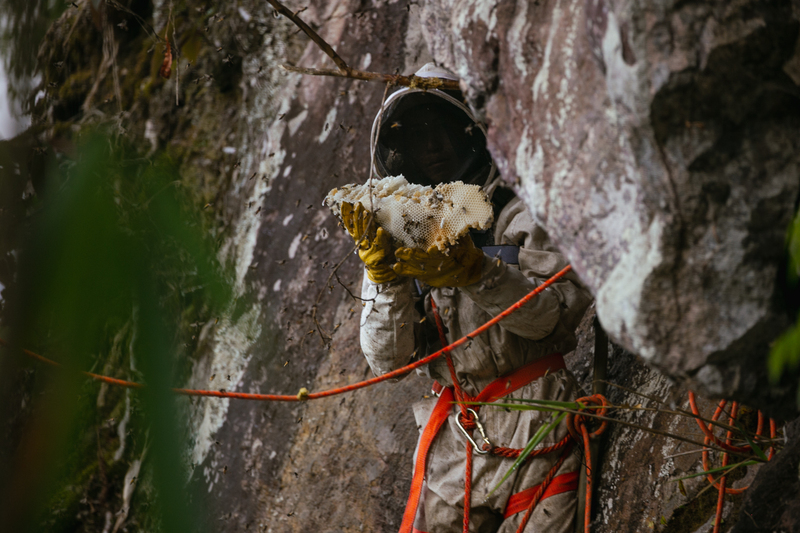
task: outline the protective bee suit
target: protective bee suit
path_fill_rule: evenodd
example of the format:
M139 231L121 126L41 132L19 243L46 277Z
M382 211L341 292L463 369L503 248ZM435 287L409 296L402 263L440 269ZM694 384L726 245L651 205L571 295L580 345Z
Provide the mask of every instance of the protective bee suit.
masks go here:
M357 240L364 237L359 252L366 268L362 289L361 346L373 372L379 376L442 348L432 305L437 306L447 343L459 339L499 314L564 267L566 262L512 191L501 187L485 145L485 131L456 94L403 88L389 97L373 128L372 147L378 176L403 174L409 182L433 185L454 180L481 184L492 199L495 210L495 226L458 243L445 258L435 250L393 249L390 237L380 229L369 234L364 211L342 209L345 226ZM592 298L574 275L570 273L499 324L451 353L455 374L462 390L473 397L490 388L502 391L501 397L571 401L582 393L560 356L576 348L575 330ZM459 428L459 407L451 403L442 406L441 398L433 396L412 406L422 437L414 457L422 486L407 515L413 514L413 532L461 532L464 516L466 434ZM477 449L473 455L469 532L515 532L526 509L522 504L559 458L559 452L540 456L522 465L486 499L514 461ZM572 532L576 508L576 482L580 459L577 451L572 451L558 470L554 485L534 509L524 532ZM492 447L523 448L550 415L536 411L519 411L483 406L477 416ZM442 386L452 386L451 374L443 357L418 370ZM455 79L453 74L428 64L417 75ZM538 448L554 445L568 434L562 423ZM437 428L430 430L432 416L440 418Z

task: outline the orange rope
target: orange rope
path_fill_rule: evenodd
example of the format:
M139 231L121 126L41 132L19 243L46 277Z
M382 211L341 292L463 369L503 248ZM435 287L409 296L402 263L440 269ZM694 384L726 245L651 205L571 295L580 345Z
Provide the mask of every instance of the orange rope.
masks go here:
M584 529L585 533L589 533L591 520L592 486L592 467L591 458L590 439L595 438L602 434L607 428L607 421L603 420L596 430L590 433L586 425L589 421L590 417L583 415L568 414L567 419L567 427L570 433L577 442L582 440L584 447L584 453L586 468L586 495L584 515ZM599 394L594 395L578 399L576 402L590 406L600 406L600 408L593 410L595 414L601 417L605 417L607 412L607 401L603 395Z
M436 352L420 360L383 375L349 385L305 395L283 395L244 393L196 389L172 388L174 393L189 396L201 396L266 401L284 401L291 402L318 399L356 390L384 381L404 375L415 369L431 362L437 358L450 352L455 348L471 340L519 309L571 270L571 266L567 264L564 268L510 307L467 335ZM143 384L116 379L87 372L82 372L90 378L124 387L141 388ZM22 350L25 354L38 360L54 366L61 366L60 364L28 350ZM0 345L8 346L6 342L0 338Z
M720 401L708 425L701 420L694 392L689 391L690 406L698 424L705 436L704 442L706 446L712 442L733 453L750 453L754 450L750 445L739 447L731 445L733 431L728 429L724 443L713 434L714 424L724 411L727 404L727 400ZM726 494L731 495L740 494L747 490L749 486L739 488L727 487L727 474L723 473L717 480L712 474L707 474L707 479L709 483L718 489L718 496L713 533L719 533L724 506L724 498ZM732 402L728 425L733 426L736 421L739 406L737 402ZM755 440L762 436L764 421L764 417L761 411L758 411L758 419ZM708 447L703 449L702 456L702 462L704 470L711 470ZM775 421L770 418L770 438L774 440L777 430ZM725 452L722 457L722 468L729 465L729 453ZM774 456L774 447L770 446L767 456L768 461Z
M523 533L524 530L535 508L538 503L557 472L573 448L569 444L545 477L534 495L516 531L516 533ZM565 439L569 439L568 435ZM569 440L565 442L570 442Z

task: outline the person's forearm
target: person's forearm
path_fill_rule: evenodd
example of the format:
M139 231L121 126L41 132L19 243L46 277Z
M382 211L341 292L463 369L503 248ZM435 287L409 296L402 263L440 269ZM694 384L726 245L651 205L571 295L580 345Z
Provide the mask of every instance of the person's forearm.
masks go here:
M521 271L509 267L502 261L485 257L481 277L478 282L461 288L479 307L491 315L496 316L510 307L541 284L544 280L527 279ZM559 300L552 288L548 288L517 311L499 323L501 327L521 337L533 340L539 340L550 334L558 322L560 314Z
M365 274L362 286L362 299L366 299L361 318L360 338L362 350L374 374L381 375L408 364L415 348L414 330L413 325L416 314L413 297L413 279L403 278L381 284L372 283Z

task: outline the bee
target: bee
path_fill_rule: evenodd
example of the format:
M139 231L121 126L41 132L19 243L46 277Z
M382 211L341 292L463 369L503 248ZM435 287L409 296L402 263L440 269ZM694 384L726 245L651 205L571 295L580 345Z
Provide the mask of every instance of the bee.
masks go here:
M337 323L336 325L335 323L334 330L334 331L340 327L341 325L341 323Z
M262 208L263 207L259 206L256 212L255 213L255 214L259 214Z
M229 54L224 58L223 59L223 63L230 63L233 58L234 57Z
M238 167L240 166L241 162L242 161L238 161L234 164L233 169L239 168Z
M286 261L284 258L283 260L277 261L274 262L278 264L278 265L282 265L286 263Z
M278 119L279 121L284 119L283 118L286 116L286 113L282 113L284 114L279 115Z
M286 367L288 365L289 361L288 359L284 364L283 366Z
M427 319L427 317L422 317L422 318L419 322L420 324L424 323Z
M224 476L227 472L227 470L228 468L226 464L222 469L222 472Z
M221 388L220 387L219 392L224 394L227 393L227 390L223 388Z
M295 203L295 207L298 207L300 204L301 200L299 198Z
M390 128L393 129L398 129L402 127L401 123L399 122L395 122L391 124Z
M400 327L401 329L405 327L406 324L405 323L401 323Z
M263 66L259 66L258 71L257 69L257 74L260 74L262 72L263 68Z
M117 27L124 31L128 31L127 20L127 18L120 23L117 24Z
M204 211L207 208L212 206L212 203L207 203L203 208Z
M220 47L215 51L220 52L223 50L223 47Z
M213 381L216 376L216 374L212 374L210 378L209 377L209 382Z
M134 477L132 477L130 482L129 485L133 485L136 481L137 479L135 475Z
M230 381L231 381L231 376L229 375L227 375L227 380Z

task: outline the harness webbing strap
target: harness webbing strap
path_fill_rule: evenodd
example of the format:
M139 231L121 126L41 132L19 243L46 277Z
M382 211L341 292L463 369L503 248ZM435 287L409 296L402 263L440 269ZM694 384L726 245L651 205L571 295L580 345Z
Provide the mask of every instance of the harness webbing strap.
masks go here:
M419 443L410 492L400 529L400 533L414 533L413 526L418 507L426 471L428 453L433 442L440 429L450 415L454 398L453 387L447 387L442 392L432 413L420 439ZM510 373L495 380L485 387L473 400L480 402L493 402L547 374L566 367L563 357L560 353L555 353L528 364Z
M562 369L566 369L566 365L563 357L560 353L554 353L532 362L525 365L512 372L493 381L482 390L473 400L477 402L493 402L545 375Z
M541 500L566 492L577 491L578 485L579 471L558 475L550 483L542 495ZM504 515L504 519L513 515L527 510L540 485L538 484L513 495L509 498Z
M409 497L400 528L400 533L411 533L422 489L426 468L428 451L439 430L447 419L450 413L451 404L454 398L453 389L449 386L441 394L426 426L420 439L412 482Z

